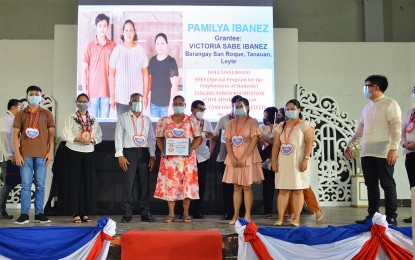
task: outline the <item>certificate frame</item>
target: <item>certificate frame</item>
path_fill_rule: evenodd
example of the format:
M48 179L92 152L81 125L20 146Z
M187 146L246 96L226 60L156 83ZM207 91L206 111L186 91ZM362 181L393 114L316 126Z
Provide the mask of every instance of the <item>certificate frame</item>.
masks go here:
M189 138L164 138L164 152L165 156L188 156L190 155L191 145L191 139Z

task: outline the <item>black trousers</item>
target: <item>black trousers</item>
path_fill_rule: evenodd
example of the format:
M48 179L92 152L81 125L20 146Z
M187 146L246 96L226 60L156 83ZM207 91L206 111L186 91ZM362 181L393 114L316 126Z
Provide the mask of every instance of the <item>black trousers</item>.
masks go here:
M411 152L406 155L405 161L405 165L407 173L410 186L410 188L414 187L415 185L415 152Z
M230 184L222 182L223 192L223 200L224 210L224 214L227 214L228 216L232 216L234 215L233 198L233 184ZM226 165L225 166L224 162L218 162L219 169L221 173L222 178L225 171Z
M203 207L203 200L205 191L206 181L206 177L208 168L208 164L209 160L206 160L200 163L197 163L198 175L199 195L200 199L198 200L194 200L192 201L193 215L202 214L203 214L202 205Z
M275 186L275 173L271 170L265 169L263 168L264 177L263 188L263 194L264 210L264 214L272 214L274 202L273 202Z
M130 216L133 214L134 204L134 184L137 184L139 199L139 203L140 209L142 215L150 213L149 204L150 195L149 180L150 180L149 175L150 174L148 165L150 157L149 150L148 148L124 148L123 153L129 163L128 168L126 172L121 171L122 176L123 190L122 194L123 204L122 208L124 216Z
M362 168L365 181L365 185L367 186L368 198L369 206L368 210L369 216L379 211L379 203L380 199L379 180L381 186L384 191L385 199L385 213L387 217L392 218L396 218L397 216L396 209L397 211L397 200L396 185L395 181L393 177L394 169L394 165L389 165L386 159L382 158L372 157L367 156L361 158Z
M0 162L1 174L3 178L3 185L0 189L0 214L2 214L6 212L6 205L9 194L13 189L16 185L7 185L6 183L6 179L7 161L3 161L5 162Z
M64 165L63 172L61 190L60 205L63 215L84 215L97 214L97 193L96 186L95 163L95 158L93 152L88 153L78 152L65 147L66 151L65 152L66 157L64 161Z

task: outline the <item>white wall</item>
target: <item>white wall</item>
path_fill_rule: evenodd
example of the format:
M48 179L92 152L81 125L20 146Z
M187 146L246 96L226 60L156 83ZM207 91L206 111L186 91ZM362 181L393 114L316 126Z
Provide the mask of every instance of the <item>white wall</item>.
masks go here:
M415 43L309 43L299 42L299 84L310 90L315 91L321 95L326 95L331 96L336 99L340 107L343 111L347 111L352 119L358 119L360 115L361 109L368 101L363 96L363 86L365 78L372 74L381 74L387 76L389 81L389 85L386 94L398 101L404 111L411 106L410 95L414 83L412 72L415 67L412 67L414 58L412 53L415 47Z
M52 79L53 69L53 40L0 40L0 86L1 90L0 101L0 111L7 109L7 101L12 98L21 98L26 96L26 88L29 86L34 84L40 86L44 92L53 95L53 83Z
M410 99L414 81L413 73L415 62L415 43L308 43L302 42L298 44L299 54L299 84L310 90L314 91L321 96L332 96L339 105L340 110L348 113L350 119L359 119L361 110L368 100L363 97L363 86L365 78L372 74L382 74L388 77L389 85L386 94L396 100L400 105L403 113L413 106ZM394 174L397 185L398 199L410 199L410 190L404 163L404 157L400 151Z
M298 29L274 29L274 49L275 61L274 68L275 66L274 77L276 98L275 98L277 107L281 107L285 105L286 101L295 97L296 89L296 84L298 84L299 73L298 69L299 65L298 38Z
M349 113L350 119L358 119L363 105L367 102L362 95L363 81L367 75L378 73L386 75L389 79L390 85L387 94L397 100L404 111L411 107L410 98L410 93L415 80L415 76L411 73L415 68L415 43L316 43L298 42L298 29L274 29L275 47L275 76L276 102L277 106L283 106L288 99L295 97L295 85L300 84L308 90L317 92L320 96L327 95L334 97L337 101L341 110ZM0 100L5 110L7 99L24 96L26 87L34 83L56 99L56 132L59 137L66 117L74 110L75 106L74 102L76 94L76 45L77 33L76 26L70 25L56 25L55 30L55 40L0 40L0 73L2 94ZM395 172L398 190L398 199L410 199L409 187L403 163L403 156L400 156Z

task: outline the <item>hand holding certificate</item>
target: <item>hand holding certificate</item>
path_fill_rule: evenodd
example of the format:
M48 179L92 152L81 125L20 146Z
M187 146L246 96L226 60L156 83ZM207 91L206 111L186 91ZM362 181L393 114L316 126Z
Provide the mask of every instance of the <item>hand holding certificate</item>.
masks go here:
M165 138L164 141L164 152L165 156L189 156L190 154L190 145L191 143L190 138Z

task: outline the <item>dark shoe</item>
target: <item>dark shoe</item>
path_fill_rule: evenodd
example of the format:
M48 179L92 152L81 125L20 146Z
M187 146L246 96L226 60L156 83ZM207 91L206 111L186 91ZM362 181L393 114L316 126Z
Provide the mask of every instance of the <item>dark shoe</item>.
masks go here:
M367 224L369 220L370 221L371 221L373 216L369 215L367 216L362 220L356 220L355 223L358 224Z
M51 222L50 219L49 219L43 214L38 214L34 216L36 217L35 218L34 222L37 223L49 223Z
M21 224L20 225L24 224L29 223L29 215L27 214L21 214L19 218L13 223L17 224Z
M389 225L392 225L397 226L397 222L396 218L390 217L392 218L387 217L386 219Z
M132 218L132 216L122 216L121 223L126 223L131 222Z
M227 215L229 214L225 214L222 216L222 220L232 220L233 216Z
M402 222L407 223L412 223L412 217L410 217L402 220L404 221Z
M155 222L156 220L150 213L146 213L148 214L141 215L141 221L148 222Z
M201 213L197 213L199 214L194 214L193 217L193 219L205 219L205 216Z
M10 215L6 212L2 212L0 216L0 219L11 219L15 216L11 215Z

